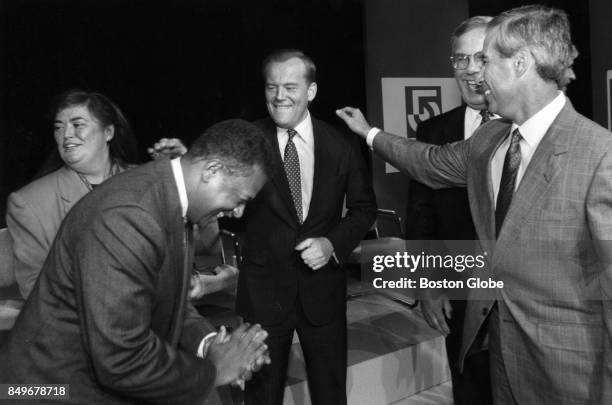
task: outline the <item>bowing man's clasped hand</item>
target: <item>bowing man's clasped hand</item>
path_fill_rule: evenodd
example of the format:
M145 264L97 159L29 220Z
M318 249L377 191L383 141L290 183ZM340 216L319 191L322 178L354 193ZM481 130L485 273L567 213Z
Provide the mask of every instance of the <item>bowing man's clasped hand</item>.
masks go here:
M267 346L264 342L268 335L266 331L262 329L260 325L256 324L251 327L249 323L244 323L231 333L228 333L224 326L215 337L213 341L208 348L206 357L212 361L216 368L216 373L215 386L219 386L229 384L237 385L244 389L244 382L248 380L252 377L252 373L259 371L266 364L270 364L270 359Z

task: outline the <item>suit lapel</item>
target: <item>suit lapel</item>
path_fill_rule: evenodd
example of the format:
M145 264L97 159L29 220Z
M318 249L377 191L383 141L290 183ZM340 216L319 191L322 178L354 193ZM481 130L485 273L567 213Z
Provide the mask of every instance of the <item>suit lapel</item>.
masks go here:
M277 213L288 223L294 227L298 226L299 222L291 194L290 189L284 168L283 161L280 154L280 149L275 125L272 120L268 119L265 123L264 131L273 149L273 153L275 161L276 173L270 178L270 183L276 192L270 194L270 203Z
M488 124L485 130L491 127L491 133L483 136L475 141L482 141L484 150L479 150L475 156L480 156L475 165L475 170L473 174L475 178L473 183L474 187L471 191L471 200L472 214L480 240L487 241L495 240L495 210L491 163L495 152L504 140L508 133L509 129L509 124L497 123ZM481 145L477 144L472 147L480 149Z
M174 305L177 309L176 314L171 321L169 341L173 347L177 346L180 339L180 335L183 327L183 321L188 290L190 282L192 263L184 224L179 212L175 212L170 216L176 220L171 221L170 227L172 230L170 234L171 239L170 243L174 252L181 252L181 254L174 254L173 261L173 267L175 270L175 291L180 291L175 297Z
M542 139L533 156L514 195L499 238L507 237L522 226L532 209L537 206L554 178L562 171L561 159L568 152L570 139L573 132L571 116L575 112L568 99L566 104Z
M329 152L328 147L330 146L327 141L326 135L317 120L313 116L312 118L314 145L314 170L312 194L308 212L309 214L305 221L305 226L309 221L309 219L313 217L313 213L317 206L317 202L319 199L322 192L321 188L323 175L330 175L332 172L332 168L328 165L334 161L331 157L327 156Z
M169 159L153 163L156 178L162 179L158 183L160 188L159 193L164 205L162 212L166 213L165 221L168 232L169 253L171 251L172 268L174 272L174 285L173 290L179 292L174 297L174 306L177 312L171 311L174 315L170 322L168 339L173 347L177 346L180 339L187 302L187 297L191 274L192 262L188 252L187 240L178 191Z
M61 199L63 215L65 216L75 203L90 191L75 171L66 166L64 166L58 170L58 191Z

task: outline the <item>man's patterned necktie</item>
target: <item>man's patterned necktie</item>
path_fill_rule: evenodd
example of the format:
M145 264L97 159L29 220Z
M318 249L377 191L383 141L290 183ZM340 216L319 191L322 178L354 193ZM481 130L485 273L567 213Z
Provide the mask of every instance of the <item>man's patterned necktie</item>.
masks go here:
M496 236L498 236L504 220L512 200L515 187L518 170L521 160L521 156L520 143L522 136L517 128L512 132L510 144L505 157L498 195L495 213Z
M288 138L284 153L284 167L287 177L292 197L299 222L303 223L303 217L301 185L300 167L298 154L293 139L297 133L294 129L291 128L287 130Z
M482 125L487 122L491 120L492 114L486 109L482 109L484 110L480 110L479 114L482 116L480 125Z

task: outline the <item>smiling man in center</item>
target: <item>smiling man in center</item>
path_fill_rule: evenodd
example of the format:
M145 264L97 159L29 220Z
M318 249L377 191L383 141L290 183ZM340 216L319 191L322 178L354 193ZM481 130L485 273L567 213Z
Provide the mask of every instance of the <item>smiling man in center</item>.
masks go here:
M276 172L255 199L246 206L246 241L238 286L237 311L247 322L259 322L270 333L266 342L270 350L271 364L263 368L260 374L246 385L246 404L282 404L290 349L294 332L298 333L305 360L312 404L346 404L346 377L347 355L346 330L346 276L341 266L375 220L376 205L370 177L356 139L311 116L307 107L317 94L316 69L312 60L299 50L278 50L264 59L265 96L269 117L255 123L262 128L275 150ZM348 212L342 217L344 200Z

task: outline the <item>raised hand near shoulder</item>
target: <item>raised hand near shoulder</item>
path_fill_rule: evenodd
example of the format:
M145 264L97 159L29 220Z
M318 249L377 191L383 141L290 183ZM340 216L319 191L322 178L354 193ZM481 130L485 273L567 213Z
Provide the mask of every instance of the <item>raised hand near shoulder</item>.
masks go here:
M151 147L147 149L147 153L148 152L152 159L157 160L162 158L166 158L172 159L184 155L187 151L187 149L180 139L176 138L161 138Z
M344 107L344 108L336 110L336 114L343 120L352 131L364 138L366 138L371 128L372 128L367 121L360 110L358 108L350 107Z

